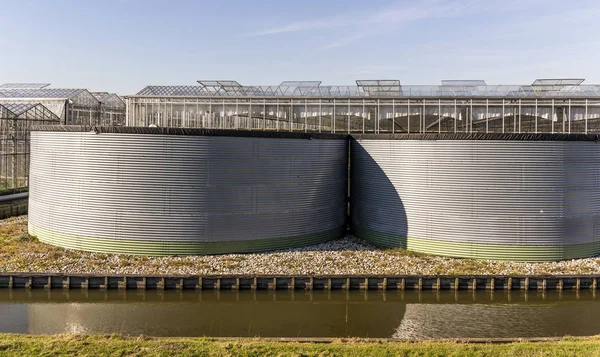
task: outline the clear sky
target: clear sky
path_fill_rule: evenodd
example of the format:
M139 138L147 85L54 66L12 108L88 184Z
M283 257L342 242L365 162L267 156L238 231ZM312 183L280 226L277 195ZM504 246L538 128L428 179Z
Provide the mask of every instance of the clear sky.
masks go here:
M232 79L244 84L277 84L285 80L321 80L325 84L354 84L355 79L399 79L404 84L437 84L443 79L484 79L489 84L527 84L536 78L557 77L586 77L586 83L600 83L600 0L425 0L419 1L367 0L239 0L214 1L181 0L0 0L0 82L49 82L55 87L81 87L130 95L150 84L194 84L197 79Z

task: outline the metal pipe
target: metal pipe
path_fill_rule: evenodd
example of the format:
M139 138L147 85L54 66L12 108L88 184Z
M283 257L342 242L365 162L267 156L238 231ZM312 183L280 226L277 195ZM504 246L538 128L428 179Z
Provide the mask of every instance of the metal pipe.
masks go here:
M29 197L29 192L24 192L20 193L5 195L0 196L0 202L4 203L19 200L25 199Z

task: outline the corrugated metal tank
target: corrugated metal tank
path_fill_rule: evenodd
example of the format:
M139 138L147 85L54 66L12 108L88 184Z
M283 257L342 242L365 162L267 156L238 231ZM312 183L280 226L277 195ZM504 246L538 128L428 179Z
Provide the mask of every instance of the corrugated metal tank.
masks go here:
M94 128L96 132L84 127L40 127L31 134L31 151L29 232L41 241L73 249L101 252L154 255L209 254L262 251L308 245L343 236L346 215L348 146L346 137L338 135L284 133L162 128Z
M405 248L413 251L457 257L527 261L549 261L594 256L600 254L600 147L596 136L576 135L479 134L475 135L446 134L436 135L363 135L354 137L351 146L351 214L353 234L379 246Z

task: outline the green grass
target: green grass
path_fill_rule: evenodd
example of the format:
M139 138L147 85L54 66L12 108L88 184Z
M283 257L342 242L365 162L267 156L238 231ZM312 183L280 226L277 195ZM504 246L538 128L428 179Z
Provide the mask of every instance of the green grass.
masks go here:
M450 341L426 342L362 342L358 340L336 341L330 343L271 342L258 339L242 340L213 340L206 338L148 338L143 336L132 338L113 335L78 336L74 335L37 336L23 335L0 335L0 356L190 356L358 356L526 356L600 356L600 338L567 338L559 341L545 342L521 342L502 344L469 344Z
M434 256L430 254L417 252L408 250L401 248L389 248L384 250L390 254L409 257L424 258L430 257Z

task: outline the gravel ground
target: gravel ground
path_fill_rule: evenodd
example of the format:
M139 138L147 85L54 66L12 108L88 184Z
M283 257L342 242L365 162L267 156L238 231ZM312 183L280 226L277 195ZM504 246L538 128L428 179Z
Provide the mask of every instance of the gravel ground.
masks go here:
M117 274L187 274L210 275L233 274L280 274L284 275L303 274L325 275L404 274L426 275L451 274L577 274L600 273L600 258L591 258L548 263L523 263L447 258L409 252L399 249L379 249L351 236L327 243L295 249L255 254L236 254L209 256L163 257L147 257L90 253L63 249L44 244L33 240L27 235L27 216L22 216L0 221L0 272L31 272Z

